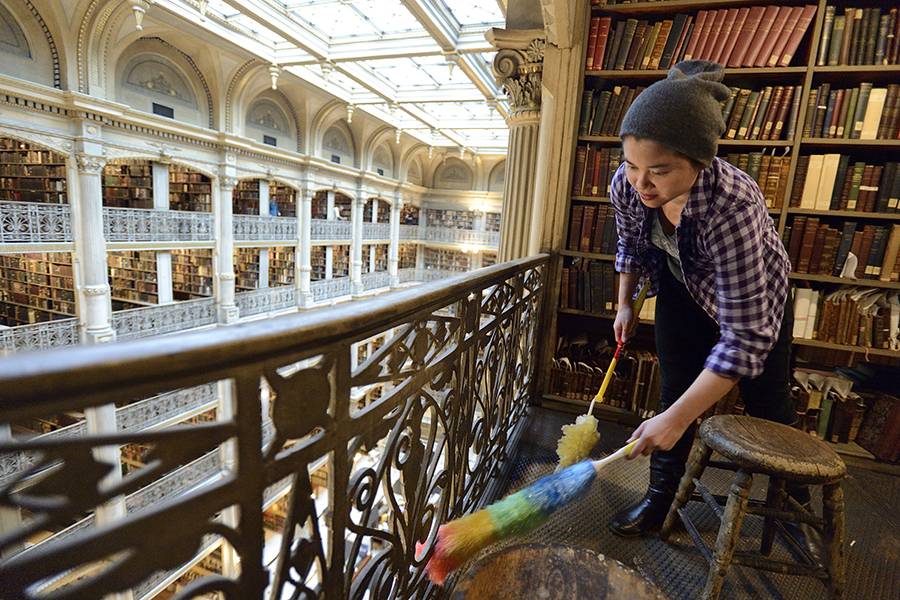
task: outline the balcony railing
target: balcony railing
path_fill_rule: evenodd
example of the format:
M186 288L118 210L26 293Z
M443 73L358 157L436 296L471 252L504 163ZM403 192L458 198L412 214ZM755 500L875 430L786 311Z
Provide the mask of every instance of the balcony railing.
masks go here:
M191 241L212 241L214 237L213 213L201 212L104 207L103 213L105 241L112 242Z
M69 206L65 204L50 204L42 203L1 201L0 206L0 243L27 243L72 242L71 218Z
M0 329L0 349L7 353L41 350L62 346L76 345L79 341L78 322L76 317L51 321Z
M270 582L273 597L373 598L391 588L393 597L420 598L435 594L422 570L440 523L475 509L495 497L516 444L531 393L548 257L543 256L506 263L357 303L280 317L278 326L262 321L165 338L47 352L44 356L13 356L0 362L0 425L101 405L126 397L146 396L231 379L235 415L215 422L150 431L91 434L63 440L0 438L0 455L40 452L39 468L56 465L29 494L13 493L21 481L17 477L0 488L10 512L27 508L29 519L0 537L0 585L8 597L28 597L34 586L67 573L79 573L76 597L99 597L126 589L146 590L147 581L190 560L212 535L226 539L240 561L239 576L210 576L193 584L186 597L219 592L228 597L259 600ZM291 481L281 553L270 580L263 564L262 510L267 488L290 477ZM127 514L9 557L37 528L56 530L118 497L126 497ZM106 445L140 444L150 448L145 464L117 482L107 476L120 466L106 463L93 450ZM391 329L395 334L358 367L350 369L353 345ZM223 445L236 456L193 479L179 471L215 455ZM260 385L263 378L274 393L270 406L275 435L264 447ZM350 403L355 389L384 384L382 396L361 409ZM179 481L162 501L146 502L148 485L171 481L175 472ZM309 466L324 461L328 487L313 487ZM330 508L320 513L311 495L315 489ZM239 522L218 518L224 510L235 507ZM415 544L423 541L426 555L416 557Z
M416 241L422 238L421 230L425 228L418 225L409 225L401 224L399 227L399 239L402 241Z
M375 289L388 287L390 284L390 276L388 272L384 271L365 273L361 275L362 284L364 289L367 291Z
M499 232L458 229L439 227L425 227L423 240L450 243L457 243L486 246L499 246Z
M311 222L311 237L312 241L345 241L350 242L352 233L351 221L338 220L312 219Z
M390 239L390 223L381 223L363 222L363 240L384 240L386 241Z
M297 234L297 219L290 217L278 217L254 215L237 215L233 216L233 229L235 241L281 241L290 242L298 239Z
M112 316L112 325L116 333L117 340L127 340L181 331L214 324L216 320L215 300L211 298L196 299L149 307L131 309L114 312Z
M241 317L249 316L286 309L296 306L295 293L295 286L289 285L240 292L235 294L235 302L239 308Z

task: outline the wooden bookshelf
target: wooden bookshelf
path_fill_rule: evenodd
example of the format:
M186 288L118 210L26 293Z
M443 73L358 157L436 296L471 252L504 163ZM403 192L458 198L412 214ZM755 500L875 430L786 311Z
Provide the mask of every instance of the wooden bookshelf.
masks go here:
M412 225L418 225L420 217L420 207L408 204L401 207L400 222L401 224Z
M275 287L280 286L293 285L295 281L295 252L293 247L274 247L269 249L269 287Z
M497 263L497 253L492 251L484 251L482 254L482 267L486 267L491 266Z
M900 221L900 212L896 213L865 212L861 211L837 210L824 210L804 209L792 207L788 209L787 213L793 215L803 215L833 217L845 217L853 219L872 219L890 221Z
M585 258L604 261L615 261L615 255L586 252L567 250L562 250L558 253L563 256Z
M333 246L332 277L335 278L346 277L350 275L350 245L338 245Z
M424 260L426 269L434 269L464 272L469 271L471 267L470 255L459 250L425 247L424 250Z
M158 285L156 256L154 251L118 251L108 253L107 258L111 295L114 301L114 309L127 309L158 304Z
M413 243L401 243L398 248L398 268L402 269L409 268L416 268L418 250L418 245Z
M150 161L134 161L126 163L108 163L104 166L102 181L103 205L110 207L145 209L153 208L153 190L152 167Z
M372 222L373 208L377 207L376 223L388 223L390 219L390 205L385 201L376 198L372 198L365 203L364 208L363 220L366 222Z
M792 272L789 277L796 280L814 282L831 283L848 286L868 287L892 289L896 289L900 290L900 282L887 282L876 279L852 279L816 274L800 273Z
M240 180L233 190L232 199L232 204L233 214L248 215L260 215L260 188L258 179Z
M182 165L170 164L169 169L169 209L174 210L201 212L212 212L212 183L210 178L204 174L190 169Z
M450 229L463 229L470 230L474 228L474 213L471 211L459 210L425 209L426 225L430 227L440 227Z
M311 204L312 219L324 219L328 218L327 211L327 191L318 191L313 196Z
M260 280L260 256L258 248L249 248L241 247L234 250L234 265L236 281L236 289L239 291L245 291L258 289Z
M209 297L213 296L213 272L212 249L184 249L172 251L172 274L173 296L175 300L185 300Z
M326 278L326 246L312 246L311 251L311 281L322 280Z
M861 354L868 354L893 358L900 359L900 351L878 348L874 348L831 343L812 339L798 338L793 338L793 344L796 345L833 350L837 350Z
M28 253L0 255L0 324L7 326L23 325L71 317L76 315L76 302L71 254L63 252L55 253Z
M66 189L67 185L65 161L64 157L55 152L36 148L32 145L9 138L0 138L0 201L34 202L60 204L67 203Z
M296 191L291 187L280 183L272 182L269 187L269 197L270 215L274 216L289 217L296 217Z

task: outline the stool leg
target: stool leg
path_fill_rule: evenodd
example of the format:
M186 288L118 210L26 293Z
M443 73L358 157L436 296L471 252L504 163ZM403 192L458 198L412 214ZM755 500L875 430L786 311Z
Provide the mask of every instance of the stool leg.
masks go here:
M666 541L679 517L677 511L687 503L695 489L694 480L700 478L706 466L711 455L711 449L698 439L684 475L681 480L675 497L659 534L661 540Z
M731 562L736 544L740 536L741 528L747 505L752 481L752 475L740 469L734 477L718 533L715 548L702 598L704 600L717 600L721 592L726 574Z
M828 553L827 564L829 575L829 595L832 600L839 600L843 598L845 579L844 532L844 501L843 492L840 482L823 486L823 496L824 542Z
M786 482L782 479L770 477L767 493L766 506L778 510L782 510L784 501ZM771 552L775 535L775 519L769 517L765 517L760 552L763 556L768 556Z

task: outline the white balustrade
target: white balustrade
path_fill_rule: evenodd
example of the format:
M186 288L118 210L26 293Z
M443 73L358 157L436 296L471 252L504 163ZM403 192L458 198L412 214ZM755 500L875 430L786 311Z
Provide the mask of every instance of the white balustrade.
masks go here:
M0 329L0 349L8 353L46 349L77 344L79 342L78 321L75 317L51 321Z
M458 243L485 246L495 246L499 245L499 232L458 229L439 227L425 227L424 241L432 241L452 243Z
M250 316L267 312L287 309L296 306L294 285L289 285L245 291L235 294L235 301L240 310L241 317Z
M242 215L234 214L233 219L233 229L235 241L283 241L292 242L297 239L297 219L293 217L278 217L254 215Z
M379 223L363 222L363 240L390 240L390 223Z
M314 302L322 301L350 294L350 277L340 277L342 278L318 280L311 282L311 290L313 294Z
M28 202L19 202L1 201L0 206L0 243L23 243L71 242L73 238L72 234L70 210L68 204L52 204Z
M424 229L418 225L411 225L401 224L399 227L400 231L399 236L399 240L416 241L422 239L422 234L421 230Z
M338 220L312 219L311 233L313 241L345 241L349 242L351 239L351 222L348 220Z
M214 237L213 229L214 225L212 213L189 211L158 210L125 208L103 207L104 233L107 242L181 241L212 241Z
M211 298L199 299L149 307L145 307L114 312L112 316L112 324L118 340L133 339L175 332L213 324L216 322L215 300Z
M367 291L379 288L389 287L390 283L390 274L386 271L376 271L378 272L363 273L361 277L364 289Z

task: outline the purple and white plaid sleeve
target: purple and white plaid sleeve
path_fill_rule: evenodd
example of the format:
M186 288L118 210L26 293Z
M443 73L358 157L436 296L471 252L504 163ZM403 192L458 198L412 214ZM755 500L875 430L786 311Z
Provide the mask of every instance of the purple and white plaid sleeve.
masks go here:
M787 276L784 253L763 203L754 201L748 206L745 199L759 193L740 178L734 178L731 194L735 210L722 214L707 229L706 245L714 261L716 292L716 304L721 337L708 356L705 367L721 375L731 378L752 378L762 374L765 359L777 340L787 293ZM774 244L765 238L774 236Z
M643 270L638 255L639 233L641 229L642 212L635 209L630 195L626 193L625 170L625 163L623 162L612 177L610 188L610 198L615 211L616 226L618 238L616 248L615 270L619 273L639 273Z

